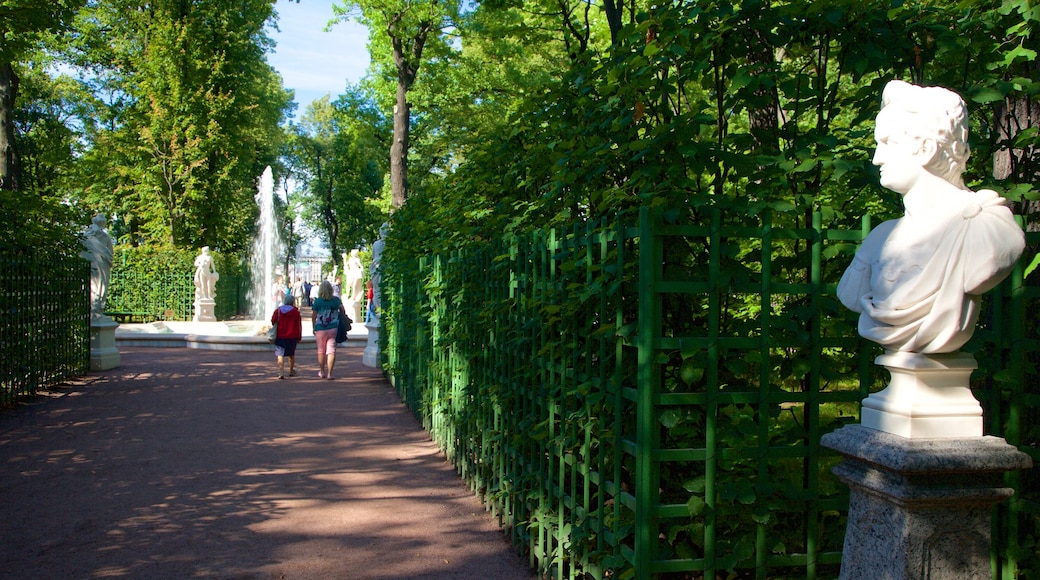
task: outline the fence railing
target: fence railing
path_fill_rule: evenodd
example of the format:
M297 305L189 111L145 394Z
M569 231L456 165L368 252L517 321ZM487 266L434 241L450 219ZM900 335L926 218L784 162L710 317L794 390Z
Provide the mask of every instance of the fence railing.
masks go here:
M40 389L86 373L89 367L89 263L81 258L46 256L0 256L0 294L3 298L0 308L0 406L8 406L18 399L35 395Z
M556 578L634 574L638 578L676 573L699 576L829 578L837 575L845 526L848 490L828 471L839 459L818 444L822 434L859 418L859 401L888 378L871 362L880 349L856 336L855 316L839 305L833 288L870 224L854 231L824 228L819 214L808 228L774 228L770 214L729 220L720 209L707 209L691 222L669 221L662 213L644 210L637 223L597 223L492 241L470 251L421 259L409 272L387 273L387 368L397 389L461 473L542 572ZM992 434L1002 435L1035 456L1038 395L1021 396L1035 380L1036 330L1025 331L1022 321L1037 296L1018 272L989 303L989 315L973 343L981 366L975 382L992 387L984 398ZM1037 487L1031 474L1012 474L1020 499L1000 508L994 565L1006 579L1037 565L1030 538L1036 537Z
M194 304L195 290L192 272L140 273L130 268L114 267L111 276L111 287L106 305L106 312L126 321L149 322L160 320L191 320L194 315ZM216 302L213 315L219 320L227 320L247 312L248 277L221 275L216 284Z

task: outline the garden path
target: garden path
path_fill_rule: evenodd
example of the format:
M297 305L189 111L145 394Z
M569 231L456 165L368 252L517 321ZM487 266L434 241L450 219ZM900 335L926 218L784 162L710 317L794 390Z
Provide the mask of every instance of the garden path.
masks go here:
M0 415L0 578L165 578L320 579L460 578L529 579L535 577L473 493L466 487L381 374L360 364L361 349L341 349L335 380L318 380L314 351L301 351L301 376L278 381L272 353L194 350L179 348L123 348L120 368L91 374Z

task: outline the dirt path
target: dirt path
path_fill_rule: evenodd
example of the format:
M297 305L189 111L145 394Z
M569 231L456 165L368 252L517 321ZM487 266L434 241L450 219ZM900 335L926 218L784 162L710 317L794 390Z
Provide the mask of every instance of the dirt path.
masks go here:
M139 578L333 579L434 578L529 579L535 577L494 522L378 372L360 364L361 349L342 349L335 381L318 380L313 350L301 352L302 376L278 381L271 353L243 353L181 349L122 348L122 367L91 375L83 384L64 387L26 405L0 412L0 579Z

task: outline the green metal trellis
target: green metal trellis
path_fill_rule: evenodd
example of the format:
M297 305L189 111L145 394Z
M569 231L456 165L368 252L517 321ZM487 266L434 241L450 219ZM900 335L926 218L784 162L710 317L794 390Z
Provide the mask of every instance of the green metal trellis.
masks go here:
M635 221L598 222L508 237L467 251L419 259L408 272L387 273L396 284L385 293L388 372L399 391L473 488L543 575L558 578L660 575L824 578L835 577L840 561L848 493L828 471L837 459L817 445L822 434L858 418L858 402L885 378L871 362L878 350L855 335L855 318L835 301L834 286L856 245L870 228L869 219L858 229L825 228L821 214L800 227L764 211L755 218L706 207L685 222L645 208ZM1028 448L1034 435L1022 432L1024 409L1037 414L1036 396L1023 407L1006 392L1009 374L1034 383L1036 337L1024 338L1023 314L1036 298L1035 290L1022 287L1021 270L993 303L993 314L979 334L980 381L999 382L1006 390L986 401L992 432ZM1038 519L1031 476L1011 475L1024 497L1003 508L994 565L1008 579L1036 558L1021 555ZM1011 333L999 322L1011 319Z

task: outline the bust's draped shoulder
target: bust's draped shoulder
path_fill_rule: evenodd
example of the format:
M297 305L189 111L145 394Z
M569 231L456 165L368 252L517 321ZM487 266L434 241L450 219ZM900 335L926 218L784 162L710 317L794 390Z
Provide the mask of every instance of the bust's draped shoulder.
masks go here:
M1013 267L1024 247L1024 235L1003 199L993 191L983 190L978 192L968 192L956 203L935 209L924 216L902 218L883 223L870 234L861 246L838 286L838 297L845 306L860 313L859 330L861 335L892 350L926 353L954 352L971 337L978 317L979 296L997 285Z
M1012 213L1006 204L1006 200L991 190L981 190L975 193L976 205L967 207L962 215L966 231L964 236L972 242L964 244L961 252L964 262L970 266L964 270L963 291L968 294L980 295L990 290L1000 283L1012 269L1024 249L1024 233L1014 220Z

